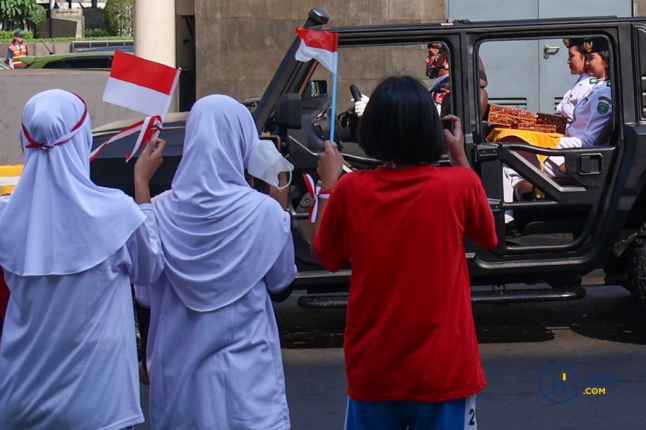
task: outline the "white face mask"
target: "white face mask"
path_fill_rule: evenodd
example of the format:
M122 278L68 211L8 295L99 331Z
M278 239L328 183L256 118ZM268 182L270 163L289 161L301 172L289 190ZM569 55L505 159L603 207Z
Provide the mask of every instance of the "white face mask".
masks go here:
M247 170L249 174L279 189L286 188L291 182L291 173L295 167L288 161L287 161L277 149L272 141L268 140L260 140L251 153L247 165ZM278 181L278 174L281 172L290 172L290 177L288 183L281 187Z

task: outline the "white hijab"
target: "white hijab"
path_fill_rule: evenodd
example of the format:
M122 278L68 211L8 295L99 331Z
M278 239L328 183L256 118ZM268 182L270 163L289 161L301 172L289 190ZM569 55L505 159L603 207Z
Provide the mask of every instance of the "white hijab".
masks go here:
M218 94L200 99L193 107L187 119L183 156L172 182L172 189L154 198L153 203L160 231L166 262L164 273L185 306L197 311L212 311L238 300L263 278L278 258L289 237L289 216L274 199L251 188L244 177L250 154L259 141L254 121L248 109L230 97Z
M89 269L104 261L118 250L144 221L145 216L132 199L119 190L99 187L90 180L89 156L92 144L91 125L85 104L77 95L61 90L49 90L36 95L28 101L23 112L21 138L25 159L24 170L13 194L0 200L0 264L5 270L23 276L69 275Z

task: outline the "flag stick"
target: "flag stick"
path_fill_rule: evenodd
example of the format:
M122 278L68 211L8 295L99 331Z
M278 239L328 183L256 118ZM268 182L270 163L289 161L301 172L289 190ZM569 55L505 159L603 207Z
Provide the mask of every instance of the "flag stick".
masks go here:
M337 88L337 83L338 61L338 52L334 52L334 69L332 75L332 93L331 106L330 129L330 142L334 143L335 136L336 116L336 110Z

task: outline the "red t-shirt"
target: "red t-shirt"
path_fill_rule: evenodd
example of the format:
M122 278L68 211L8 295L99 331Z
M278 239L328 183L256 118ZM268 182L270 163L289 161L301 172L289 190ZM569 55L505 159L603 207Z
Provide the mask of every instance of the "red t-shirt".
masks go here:
M352 269L344 347L349 397L361 401L400 401L437 402L458 399L479 392L486 384L479 354L470 299L470 283L463 239L465 235L479 245L490 249L497 245L493 216L479 177L468 168L419 166L405 169L382 168L345 175L336 185L324 211L319 231L313 242L315 252L328 270L337 271L352 260Z

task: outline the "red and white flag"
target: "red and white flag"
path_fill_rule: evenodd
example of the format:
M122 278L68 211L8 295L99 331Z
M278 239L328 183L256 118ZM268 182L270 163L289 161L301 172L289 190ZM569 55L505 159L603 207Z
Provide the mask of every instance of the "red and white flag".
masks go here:
M122 106L149 115L145 119L134 124L118 133L93 150L90 156L90 162L110 143L133 134L139 132L134 148L126 157L126 161L130 160L145 143L158 137L163 125L163 121L168 111L180 74L180 70L116 50L114 55L110 74L104 92L103 101Z
M163 119L167 114L180 74L180 70L117 50L114 55L110 75L103 96L103 101L119 105L152 116L158 115Z
M295 59L299 61L307 62L313 59L317 60L321 64L336 75L336 62L335 58L338 50L338 43L339 37L338 33L326 31L319 31L309 30L302 28L296 28L296 32L301 40L301 43L295 55Z
M109 144L138 132L139 134L132 151L126 155L126 162L128 162L146 142L157 138L163 127L163 123L160 116L156 115L154 116L149 116L142 120L122 130L93 150L90 155L90 161L93 161L104 148Z

